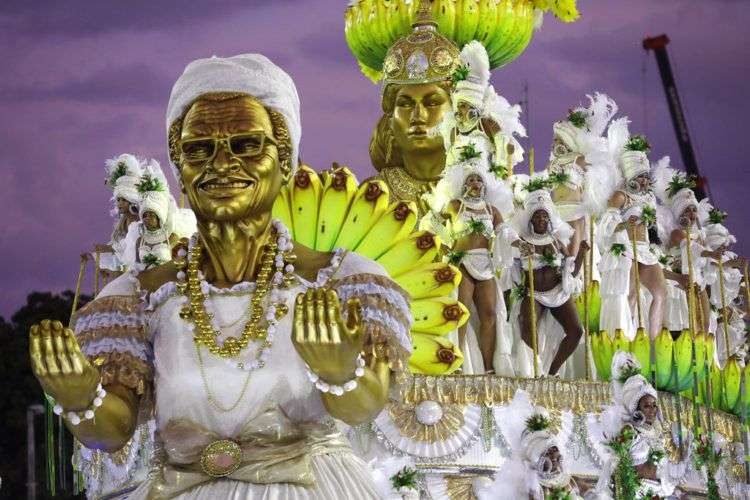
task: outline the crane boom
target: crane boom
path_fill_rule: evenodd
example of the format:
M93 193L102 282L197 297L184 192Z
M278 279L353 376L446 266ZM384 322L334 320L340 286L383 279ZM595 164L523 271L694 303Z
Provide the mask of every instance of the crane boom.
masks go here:
M678 143L685 168L688 174L695 176L698 184L694 190L698 199L705 198L705 180L700 174L682 106L666 48L670 40L665 33L656 37L643 39L643 46L645 50L654 52L658 65Z

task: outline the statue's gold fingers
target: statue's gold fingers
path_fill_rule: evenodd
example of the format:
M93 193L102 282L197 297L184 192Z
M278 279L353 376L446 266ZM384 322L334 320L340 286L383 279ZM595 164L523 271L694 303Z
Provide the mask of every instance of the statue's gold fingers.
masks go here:
M51 325L50 321L45 320L40 324L41 342L43 352L43 356L47 369L48 374L54 376L60 374L60 369L57 362L55 350L53 345Z
M340 318L340 303L337 295L335 291L330 289L326 291L326 319L332 344L337 344L341 343Z
M357 333L362 322L361 302L356 298L351 298L346 302L347 314L347 319L346 326L349 334L352 335Z
M304 300L305 296L303 292L297 295L295 301L293 322L295 335L294 340L298 343L303 343L305 339L305 329L304 306Z
M315 291L315 306L316 318L315 322L318 332L319 338L319 342L325 344L329 343L331 341L328 328L326 311L325 290L321 288Z
M47 375L47 370L42 357L42 349L40 340L39 325L33 325L30 330L29 338L30 344L29 348L32 370L37 377L41 377Z
M62 374L64 375L68 375L72 373L72 369L67 350L65 345L63 336L64 334L64 330L62 324L58 321L52 323L52 338L57 360Z
M70 360L72 372L76 374L81 374L84 372L84 368L87 364L87 360L81 351L74 334L71 330L66 328L63 334L63 338L68 355Z
M305 295L305 326L306 334L305 341L309 343L317 343L317 338L314 303L314 289L308 289Z

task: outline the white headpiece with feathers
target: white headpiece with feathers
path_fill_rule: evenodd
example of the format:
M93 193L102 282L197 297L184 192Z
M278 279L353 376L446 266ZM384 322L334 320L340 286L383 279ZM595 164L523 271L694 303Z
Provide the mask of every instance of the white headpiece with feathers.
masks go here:
M138 204L140 196L136 187L142 174L142 167L140 162L134 155L126 153L105 161L105 169L107 177L105 182L113 191L113 199L122 198L133 204Z

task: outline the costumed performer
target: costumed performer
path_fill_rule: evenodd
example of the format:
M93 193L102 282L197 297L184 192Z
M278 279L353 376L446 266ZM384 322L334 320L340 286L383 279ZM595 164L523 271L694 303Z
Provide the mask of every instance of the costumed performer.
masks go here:
M335 430L334 417L354 426L379 414L387 400L392 371L403 375L411 346L408 336L411 321L405 293L374 262L347 252L320 253L291 242L287 228L271 218L271 208L281 186L293 176L301 133L298 94L290 77L264 56L251 54L200 60L190 63L173 87L167 111L170 159L180 171L181 184L198 220L198 230L183 258L134 276L126 274L111 283L76 315L75 335L57 322L44 321L30 330L30 352L34 373L65 419L69 429L85 446L115 451L128 441L139 417L156 412L158 441L164 447L150 479L139 487L129 498L212 499L216 498L341 499L377 497L365 464L353 454L347 441Z
M100 253L99 262L99 267L114 274L119 273L126 270L126 256L129 252L126 248L128 231L131 224L138 222L140 194L136 188L142 174L142 166L140 162L133 154L123 154L105 161L105 169L107 176L105 183L113 192L112 200L114 204L112 215L117 218L108 245L97 249Z

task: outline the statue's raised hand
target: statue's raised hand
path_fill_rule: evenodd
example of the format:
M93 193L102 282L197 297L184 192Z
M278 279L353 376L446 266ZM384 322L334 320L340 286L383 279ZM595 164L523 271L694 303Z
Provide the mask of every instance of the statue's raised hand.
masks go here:
M298 295L295 302L292 337L293 343L297 351L310 368L314 372L324 381L330 384L342 384L352 379L356 368L356 359L362 350L364 342L360 304L358 300L352 299L346 302L347 320L342 319L340 302L335 290L325 289L310 289Z
M67 411L81 411L87 409L95 395L100 376L98 369L92 365L81 351L72 331L58 321L44 320L40 323L32 326L29 333L30 341L30 356L33 373L39 381L45 393L52 397Z

